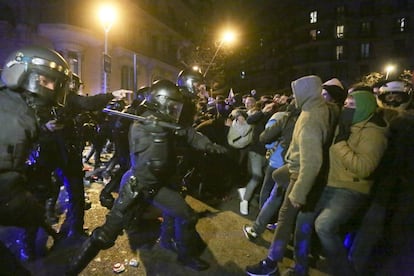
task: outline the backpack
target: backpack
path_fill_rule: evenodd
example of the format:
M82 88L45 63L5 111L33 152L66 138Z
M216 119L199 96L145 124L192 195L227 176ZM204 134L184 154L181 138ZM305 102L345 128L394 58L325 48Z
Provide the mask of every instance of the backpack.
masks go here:
M252 142L253 138L253 130L252 126L246 123L240 123L236 120L233 120L232 124L229 129L229 131L227 137L228 144L232 147L237 149L241 149L246 147Z

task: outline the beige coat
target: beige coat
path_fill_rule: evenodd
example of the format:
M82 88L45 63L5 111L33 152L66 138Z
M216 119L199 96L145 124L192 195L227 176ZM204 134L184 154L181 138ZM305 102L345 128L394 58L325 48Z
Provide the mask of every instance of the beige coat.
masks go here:
M328 186L339 188L344 188L367 194L370 192L373 182L369 177L377 167L387 146L387 137L388 127L381 127L366 120L351 126L351 134L348 140L339 142L330 147L330 168L328 178Z

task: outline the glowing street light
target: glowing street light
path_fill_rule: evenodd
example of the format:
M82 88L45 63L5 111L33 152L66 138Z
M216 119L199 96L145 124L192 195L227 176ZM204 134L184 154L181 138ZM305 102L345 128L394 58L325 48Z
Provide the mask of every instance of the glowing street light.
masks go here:
M234 41L236 36L236 34L232 31L228 30L224 32L221 39L220 40L216 51L208 65L206 70L203 75L203 77L205 77L211 66L216 58L219 51L225 43L230 43Z
M393 65L387 65L385 68L386 76L386 80L388 80L389 74L393 71L395 70L395 66Z
M105 37L104 40L104 54L103 58L104 70L104 83L103 92L107 94L108 86L108 82L109 74L111 71L111 58L108 53L108 34L116 18L116 13L114 7L109 5L103 5L99 10L99 16L100 20L103 25Z

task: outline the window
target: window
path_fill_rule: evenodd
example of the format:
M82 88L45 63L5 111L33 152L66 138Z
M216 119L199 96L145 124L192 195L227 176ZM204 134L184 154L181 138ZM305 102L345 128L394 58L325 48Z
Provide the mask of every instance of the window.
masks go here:
M336 60L342 60L343 58L344 51L343 46L344 45L337 45L336 48Z
M340 39L344 38L344 25L337 25L336 28L336 38Z
M313 11L311 12L310 13L310 23L317 23L317 11Z
M406 18L404 17L400 18L397 19L397 23L398 31L401 32L405 32L406 30Z
M311 38L311 40L317 40L318 36L322 33L320 32L322 31L314 29L309 31L311 32L309 33Z
M370 34L372 30L372 23L369 21L363 21L365 22L361 22L361 33L364 34Z
M371 47L370 43L362 43L360 49L360 54L361 58L366 58L370 57L370 53Z
M336 13L338 18L343 18L345 14L345 7L343 6L338 6L336 9Z
M70 70L74 73L79 75L80 71L80 61L78 57L78 53L73 51L68 51L67 60L69 64L70 68Z

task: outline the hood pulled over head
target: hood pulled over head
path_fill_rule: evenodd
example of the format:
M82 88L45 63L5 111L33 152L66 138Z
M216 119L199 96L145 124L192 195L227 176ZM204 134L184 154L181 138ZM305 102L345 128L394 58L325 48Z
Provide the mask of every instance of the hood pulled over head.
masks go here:
M324 100L321 95L322 89L322 81L318 76L314 75L310 75L298 79L292 82L291 85L292 91L295 97L296 101L296 106L303 110L313 105L313 103L319 103Z

